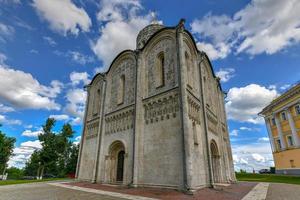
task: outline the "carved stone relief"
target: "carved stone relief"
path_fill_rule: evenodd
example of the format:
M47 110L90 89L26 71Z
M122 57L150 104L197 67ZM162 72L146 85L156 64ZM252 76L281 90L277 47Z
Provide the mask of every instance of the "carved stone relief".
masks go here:
M133 106L132 106L125 108L107 115L106 114L105 121L105 134L112 134L117 132L121 132L133 128L134 110Z
M200 102L197 98L192 95L193 94L188 93L187 99L188 101L188 113L189 119L190 119L194 122L198 124L200 124L200 111L201 105L200 107Z
M86 129L86 133L85 135L86 139L90 139L96 137L97 137L99 124L99 120L92 120L94 121L87 122Z
M177 91L172 90L164 94L162 94L158 96L152 97L149 99L144 100L145 118L145 122L146 124L159 122L160 121L167 120L171 118L175 118L178 114L179 108L179 100Z

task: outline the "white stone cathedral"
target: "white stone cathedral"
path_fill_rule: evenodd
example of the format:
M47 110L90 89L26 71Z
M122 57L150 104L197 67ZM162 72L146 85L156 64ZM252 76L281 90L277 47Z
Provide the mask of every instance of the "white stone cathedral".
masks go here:
M228 183L235 182L235 177L224 105L224 94L221 87L219 78L215 76L212 66L206 54L197 49L194 38L184 27L184 20L181 20L176 27L166 27L155 22L141 30L137 36L136 49L123 51L113 60L107 72L97 74L87 87L88 96L76 175L78 180L109 184L120 184L133 186L162 187L173 188L188 192L193 192L200 188L213 186L219 183Z

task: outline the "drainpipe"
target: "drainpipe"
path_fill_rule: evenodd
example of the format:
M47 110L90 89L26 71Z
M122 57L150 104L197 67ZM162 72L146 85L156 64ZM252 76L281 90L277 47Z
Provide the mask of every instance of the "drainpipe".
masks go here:
M211 155L209 142L208 133L207 117L206 112L206 104L204 96L204 86L202 72L201 68L201 64L203 61L204 60L202 52L201 53L201 59L199 63L199 76L201 81L200 82L201 92L201 96L203 111L204 126L205 130L206 142L207 149L206 147L208 159L209 181L209 186L212 187L214 186L214 184L212 170Z

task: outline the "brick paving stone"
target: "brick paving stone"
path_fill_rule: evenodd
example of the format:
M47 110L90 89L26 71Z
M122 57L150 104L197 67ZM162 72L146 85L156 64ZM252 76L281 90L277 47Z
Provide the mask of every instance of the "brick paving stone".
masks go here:
M190 199L197 200L240 200L258 183L248 182L241 182L225 187L218 187L217 189L205 188L198 191L193 195L188 195L178 191L170 189L146 188L131 188L123 186L114 186L99 184L94 184L86 182L75 182L71 183L65 183L71 185L102 190L127 194L134 195L142 196L160 199L167 200L192 200Z

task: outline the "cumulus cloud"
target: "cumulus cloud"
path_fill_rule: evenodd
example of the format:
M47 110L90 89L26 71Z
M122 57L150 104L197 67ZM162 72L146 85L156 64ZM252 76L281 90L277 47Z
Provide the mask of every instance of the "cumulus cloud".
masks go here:
M273 159L271 151L270 144L268 143L249 143L251 144L241 145L242 144L236 145L232 145L233 157L234 164L236 172L237 171L241 169L245 170L251 173L253 169L257 171L261 169L268 169L274 165Z
M218 76L221 80L221 82L227 82L232 78L235 76L235 69L231 68L221 68L220 70L216 72L216 76Z
M231 49L227 52L233 51L237 53L245 52L251 55L262 54L260 53L273 54L285 48L294 44L299 43L300 39L300 32L299 28L300 22L300 17L297 12L300 8L300 2L296 0L283 1L279 0L253 0L243 8L237 12L232 17L225 15L213 15L210 13L199 20L198 18L191 23L192 32L202 39L209 41L209 42L215 50L222 41L224 44ZM221 57L212 57L213 58L223 58Z
M34 0L32 5L36 10L39 16L50 24L50 28L55 31L61 34L66 35L69 33L74 35L78 35L80 31L84 32L88 32L92 24L91 20L85 10L76 6L71 0Z
M263 124L264 122L262 118L258 116L258 113L274 99L278 94L276 90L272 89L267 89L266 87L255 84L251 84L244 87L234 87L229 90L226 100L226 105L225 103L227 114L229 119L241 122L247 122L257 124Z
M56 103L54 99L61 91L62 83L55 80L50 83L50 86L46 86L41 84L29 73L24 72L20 70L15 70L10 68L4 64L0 64L0 98L14 107L23 108L39 109L56 110L60 110L60 104Z
M36 137L41 134L43 134L43 129L41 128L39 129L34 131L30 130L26 130L22 132L22 136L31 137Z
M82 89L76 88L74 88L67 91L66 100L67 98L67 104L65 107L64 111L73 117L74 117L72 120L72 124L76 125L81 123L82 119L83 119L84 113L85 103L87 95L85 91Z
M31 155L34 151L42 148L41 142L38 140L34 140L36 141L28 141L21 143L19 147L14 148L13 155L10 159L8 163L8 166L11 167L16 167L21 168L25 167L25 163L29 160Z
M99 59L103 61L105 70L110 64L110 63L115 56L123 50L128 49L135 49L136 37L140 30L150 23L151 19L151 13L144 15L140 15L138 14L143 8L139 0L131 0L127 1L123 0L103 0L101 2L100 9L97 15L97 19L103 24L100 29L100 35L98 39L94 42L92 42L91 47L93 51Z
M13 119L7 119L6 116L0 114L0 124L16 125L20 125L23 123L19 120Z
M76 86L77 85L81 83L81 82L86 85L89 84L90 80L89 78L89 74L86 72L74 72L76 71L72 72L70 75L70 78L72 85Z
M59 114L61 115L50 115L49 118L54 118L56 120L60 121L64 121L69 120L69 116L64 114Z

